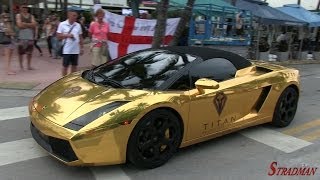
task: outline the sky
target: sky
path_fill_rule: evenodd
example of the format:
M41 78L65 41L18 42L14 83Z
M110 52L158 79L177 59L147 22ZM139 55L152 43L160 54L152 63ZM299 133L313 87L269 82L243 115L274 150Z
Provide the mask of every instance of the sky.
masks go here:
M269 4L269 6L274 7L280 7L284 5L285 4L297 4L297 1L299 0L267 0L267 1ZM318 2L318 0L301 0L301 6L309 10L315 10Z

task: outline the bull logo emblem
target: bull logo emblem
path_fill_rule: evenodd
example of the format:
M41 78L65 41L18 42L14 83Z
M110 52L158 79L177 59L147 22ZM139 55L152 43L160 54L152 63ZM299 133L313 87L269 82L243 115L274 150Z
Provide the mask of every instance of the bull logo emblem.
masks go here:
M218 92L220 93L217 93L214 99L214 104L219 115L220 115L223 110L224 107L227 99L227 96L222 92Z
M77 86L76 87L72 87L67 89L63 92L62 96L69 96L74 94L80 91L81 89L81 87Z

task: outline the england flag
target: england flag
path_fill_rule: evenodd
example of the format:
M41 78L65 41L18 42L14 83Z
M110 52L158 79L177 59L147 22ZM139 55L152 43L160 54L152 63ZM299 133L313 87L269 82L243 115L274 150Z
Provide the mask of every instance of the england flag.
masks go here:
M130 16L126 16L115 14L105 10L105 20L109 25L110 31L108 35L108 40L109 52L112 59L123 56L129 53L144 49L150 48L152 44L152 41L154 34L156 24L156 20L143 19L135 18ZM168 45L172 39L178 25L180 18L171 18L167 19L167 23L165 35L163 45ZM95 11L103 6L100 4L95 4L94 9Z

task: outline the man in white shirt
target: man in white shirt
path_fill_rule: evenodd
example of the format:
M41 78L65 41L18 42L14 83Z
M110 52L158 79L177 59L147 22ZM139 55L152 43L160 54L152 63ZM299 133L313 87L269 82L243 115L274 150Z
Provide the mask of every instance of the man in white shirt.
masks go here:
M282 41L287 41L287 38L286 31L282 31L282 33L277 37L276 42L280 43Z
M83 54L83 41L81 25L78 23L76 21L78 17L78 13L71 9L69 10L68 11L68 18L67 20L60 23L57 30L57 35L58 39L62 40L62 44L64 44L63 49L63 64L62 75L64 76L68 74L68 68L70 64L71 66L71 72L73 72L77 71L78 60L78 56Z

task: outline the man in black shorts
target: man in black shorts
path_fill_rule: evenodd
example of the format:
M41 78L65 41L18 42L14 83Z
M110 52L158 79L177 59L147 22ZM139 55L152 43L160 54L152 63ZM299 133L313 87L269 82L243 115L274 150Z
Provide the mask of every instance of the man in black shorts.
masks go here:
M83 54L83 44L82 29L80 24L76 22L78 16L77 12L69 8L68 13L68 18L67 20L60 23L57 30L57 35L58 39L62 40L63 48L62 55L63 53L63 64L62 75L64 76L68 74L68 68L71 64L71 72L73 72L77 71L78 61L78 56Z

